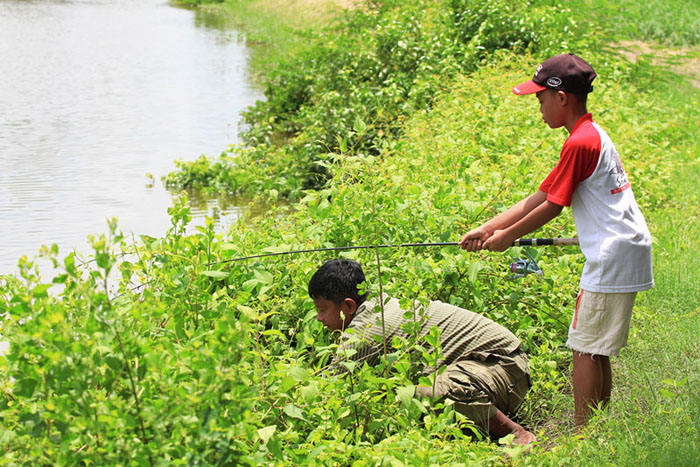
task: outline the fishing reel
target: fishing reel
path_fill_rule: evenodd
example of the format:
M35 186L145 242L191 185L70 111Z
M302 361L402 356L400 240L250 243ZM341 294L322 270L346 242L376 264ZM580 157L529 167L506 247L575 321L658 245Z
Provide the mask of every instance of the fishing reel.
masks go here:
M516 258L516 260L510 264L510 271L514 273L509 279L515 279L522 278L530 274L535 274L543 276L545 274L537 264L534 258L530 255L529 248L525 246L525 252L527 259Z

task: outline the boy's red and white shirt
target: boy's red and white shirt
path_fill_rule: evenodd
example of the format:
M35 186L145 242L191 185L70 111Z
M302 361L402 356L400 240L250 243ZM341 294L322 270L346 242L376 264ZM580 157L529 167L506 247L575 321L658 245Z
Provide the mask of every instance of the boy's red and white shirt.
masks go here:
M579 119L563 146L559 161L540 186L540 190L547 193L547 200L562 206L571 206L582 251L586 259L581 279L581 288L592 292L607 293L635 292L648 289L654 286L652 268L651 237L645 220L637 204L628 179L614 145L605 131L594 121L590 112Z

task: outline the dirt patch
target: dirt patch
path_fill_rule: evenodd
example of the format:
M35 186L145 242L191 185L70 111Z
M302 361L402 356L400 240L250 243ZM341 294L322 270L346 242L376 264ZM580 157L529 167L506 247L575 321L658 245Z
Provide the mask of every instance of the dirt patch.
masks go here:
M360 8L363 4L362 0L258 0L257 2L261 10L267 11L274 15L279 15L285 19L285 24L297 28L304 28L321 26L336 16L339 11Z
M360 0L328 0L324 1L314 0L298 0L299 3L304 3L310 6L316 6L320 3L321 4L325 3L328 4L333 4L342 9L354 9L360 4Z
M615 49L632 62L635 63L641 55L655 65L662 65L667 66L674 72L689 78L691 83L696 87L700 89L700 49L696 47L694 48L674 48L651 44L640 41L623 41L614 45Z
M282 1L283 4L292 5L296 8L308 11L315 11L319 9L335 8L346 9L353 9L359 6L361 2L360 0L290 0ZM277 0L273 0L274 4Z

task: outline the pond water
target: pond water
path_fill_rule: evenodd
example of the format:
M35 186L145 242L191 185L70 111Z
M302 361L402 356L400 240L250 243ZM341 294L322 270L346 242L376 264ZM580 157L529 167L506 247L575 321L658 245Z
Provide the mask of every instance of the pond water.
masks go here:
M107 232L106 218L116 217L123 232L160 236L171 226L167 212L174 195L163 187L159 178L175 168L175 159L193 160L203 153L214 157L238 140L240 112L262 96L247 76L248 49L240 35L221 24L226 22L214 15L175 7L164 0L0 0L0 274L16 272L17 259L23 255L34 257L41 245L58 244L61 257L73 250L88 253L87 234ZM221 214L220 223L227 223L239 216L239 207L214 200L202 200L193 206L194 223L203 224L203 218L215 210Z

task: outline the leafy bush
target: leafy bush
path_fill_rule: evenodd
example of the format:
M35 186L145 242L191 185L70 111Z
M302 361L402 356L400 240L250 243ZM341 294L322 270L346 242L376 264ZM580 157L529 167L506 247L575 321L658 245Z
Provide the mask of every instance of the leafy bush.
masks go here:
M214 162L203 159L178 164L179 170L166 177L166 185L186 187L211 185L233 191L256 192L273 189L287 196L298 199L303 189L321 187L328 178L329 153L339 150L341 142L360 154L377 155L401 135L404 120L416 111L428 110L453 77L474 71L478 65L489 61L497 50L540 52L544 54L565 50L572 38L573 25L567 12L541 0L518 2L507 0L451 1L379 2L374 9L356 9L337 25L316 35L312 47L298 57L291 58L270 71L263 101L259 101L244 114L250 128L242 135L245 149L233 148ZM352 132L358 121L366 122L362 132Z

